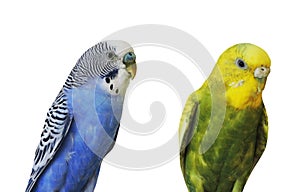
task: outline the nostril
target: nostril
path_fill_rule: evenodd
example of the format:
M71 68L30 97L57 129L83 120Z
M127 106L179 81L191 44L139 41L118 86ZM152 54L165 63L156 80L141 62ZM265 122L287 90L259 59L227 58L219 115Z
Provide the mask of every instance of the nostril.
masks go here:
M269 73L270 69L268 67L264 67L264 66L262 67L257 67L254 72L254 77L259 78L259 79L267 77Z
M133 52L129 52L125 54L123 58L123 63L125 64L129 64L133 62L135 62L136 57L134 53Z

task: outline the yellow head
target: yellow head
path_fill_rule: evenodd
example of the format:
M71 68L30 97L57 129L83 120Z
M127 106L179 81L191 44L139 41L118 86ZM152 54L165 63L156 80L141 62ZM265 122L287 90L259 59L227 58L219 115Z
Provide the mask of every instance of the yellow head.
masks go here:
M261 105L262 99L262 90L264 89L267 77L270 71L270 67L271 63L270 59L268 55L264 50L257 46L252 44L246 43L235 45L227 49L219 58L216 66L221 74L224 83L225 83L227 103L232 106L239 109L243 109L249 107L255 108Z

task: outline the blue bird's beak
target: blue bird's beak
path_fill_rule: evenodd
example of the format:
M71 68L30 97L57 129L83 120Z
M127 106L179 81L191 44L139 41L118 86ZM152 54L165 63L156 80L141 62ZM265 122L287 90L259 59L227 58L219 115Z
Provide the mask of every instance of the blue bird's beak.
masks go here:
M136 73L136 68L137 70L136 63L136 56L133 52L129 52L125 54L123 58L123 62L126 66L126 68L128 72L131 76L131 80L132 79L135 77Z

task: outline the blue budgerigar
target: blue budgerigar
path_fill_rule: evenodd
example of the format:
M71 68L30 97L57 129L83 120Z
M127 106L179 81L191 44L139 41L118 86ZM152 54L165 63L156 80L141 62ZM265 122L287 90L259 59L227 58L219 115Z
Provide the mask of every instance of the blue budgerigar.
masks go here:
M110 40L111 41L100 42L86 51L80 58L72 70L65 83L49 110L41 136L41 139L35 154L34 164L26 192L33 191L49 192L56 191L93 191L95 187L100 168L101 163L106 154L111 150L114 145L117 135L119 127L125 93L131 79L134 78L136 71L136 57L131 46L124 41Z

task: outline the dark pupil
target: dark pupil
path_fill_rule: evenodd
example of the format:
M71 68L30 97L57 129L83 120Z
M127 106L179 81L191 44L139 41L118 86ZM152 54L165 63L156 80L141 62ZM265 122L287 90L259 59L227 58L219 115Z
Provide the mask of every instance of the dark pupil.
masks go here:
M108 57L111 58L113 57L113 54L112 53L108 53Z
M238 60L238 63L239 67L244 68L245 67L245 63L241 60Z

